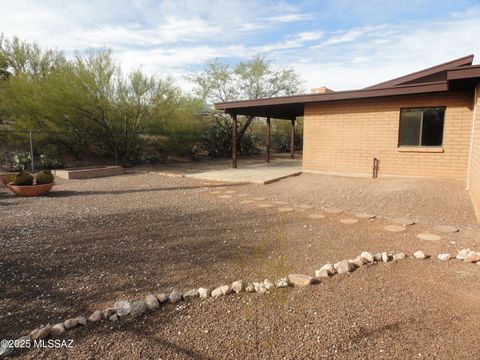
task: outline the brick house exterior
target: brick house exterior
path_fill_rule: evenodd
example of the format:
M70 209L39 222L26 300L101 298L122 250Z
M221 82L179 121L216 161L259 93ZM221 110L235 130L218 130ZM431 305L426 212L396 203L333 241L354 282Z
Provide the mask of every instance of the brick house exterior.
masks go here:
M304 123L303 156L303 170L309 172L351 176L398 176L448 178L465 181L480 220L480 110L476 110L480 103L480 65L472 65L473 54L458 59L359 90L347 91L316 91L310 94L255 100L239 101L216 104L216 108L231 114L235 122L238 115L285 119L292 120L303 115Z

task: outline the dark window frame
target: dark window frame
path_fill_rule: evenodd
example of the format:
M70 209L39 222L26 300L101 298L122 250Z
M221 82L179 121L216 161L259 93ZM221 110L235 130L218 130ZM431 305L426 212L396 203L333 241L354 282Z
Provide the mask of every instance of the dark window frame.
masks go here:
M399 114L399 124L398 131L397 148L406 148L410 147L417 148L442 148L444 143L445 123L445 117L447 106L424 106L420 107L401 107ZM442 136L442 140L440 145L421 145L422 138L423 132L422 134L423 128L423 111L428 109L443 109L444 114L443 119ZM408 111L417 110L419 111L422 110L422 117L420 125L419 141L419 145L404 145L400 144L401 124L402 112L406 110L410 110Z

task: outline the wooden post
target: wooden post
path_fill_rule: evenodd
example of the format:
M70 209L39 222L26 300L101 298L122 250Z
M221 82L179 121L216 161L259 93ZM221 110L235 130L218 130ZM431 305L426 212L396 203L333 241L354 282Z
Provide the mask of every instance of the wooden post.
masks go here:
M233 113L232 118L232 166L233 168L237 168L237 115Z
M271 121L270 117L267 117L266 126L266 159L267 163L270 163L270 150L271 144L270 140L271 126Z
M294 159L295 145L294 136L295 138L295 119L292 119L291 121L291 125L290 144L290 158L293 159Z

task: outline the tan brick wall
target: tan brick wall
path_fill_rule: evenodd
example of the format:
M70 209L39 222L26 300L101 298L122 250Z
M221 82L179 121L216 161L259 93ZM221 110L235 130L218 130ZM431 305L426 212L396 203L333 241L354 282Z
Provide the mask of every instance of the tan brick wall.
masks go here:
M378 176L410 176L452 178L465 180L467 171L472 117L472 92L460 92L459 93L435 94L342 101L327 103L305 104L303 163L304 170L347 175L372 176L372 163L374 156L380 160ZM400 107L430 107L432 106L446 106L443 143L443 153L401 152L397 148L399 127Z
M476 104L474 127L472 138L471 160L468 179L468 187L477 216L480 222L480 83L476 88L476 97L474 100Z

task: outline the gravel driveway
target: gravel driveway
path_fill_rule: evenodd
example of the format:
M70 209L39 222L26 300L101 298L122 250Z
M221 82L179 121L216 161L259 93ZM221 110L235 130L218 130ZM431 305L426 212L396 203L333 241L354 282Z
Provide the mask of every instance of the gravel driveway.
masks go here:
M259 280L281 276L293 271L311 274L323 263L354 257L362 251L412 252L421 248L428 253L455 252L463 248L480 249L473 209L461 183L448 181L400 179L356 179L306 174L266 186L247 185L222 187L180 177L170 177L148 172L134 171L126 175L109 178L73 181L60 181L49 197L19 199L0 192L0 244L2 248L0 263L0 338L15 338L41 324L55 323L66 318L109 306L117 299L139 299L153 291L185 290L201 286L211 287L230 283L236 279ZM359 269L350 275L331 279L309 289L288 289L274 296L257 297L247 294L211 301L195 300L181 306L167 306L161 311L136 320L102 324L69 332L64 336L75 340L74 349L32 350L21 354L27 358L90 358L107 359L130 358L348 358L474 358L480 349L477 337L480 309L480 267L456 262L443 263L432 259L422 263L409 259L402 262ZM460 228L459 233L444 235L440 241L422 241L416 238L417 233L430 231L437 224L453 224ZM396 216L410 216L418 222L403 233L390 233L383 228ZM339 220L352 217L356 211L369 211L379 217L350 225L341 224ZM307 216L333 206L343 208L344 214L328 214L325 219L312 219ZM295 211L282 213L276 208L292 206ZM314 209L301 209L302 205L312 205ZM259 203L273 205L259 209ZM258 198L247 205L240 202Z

